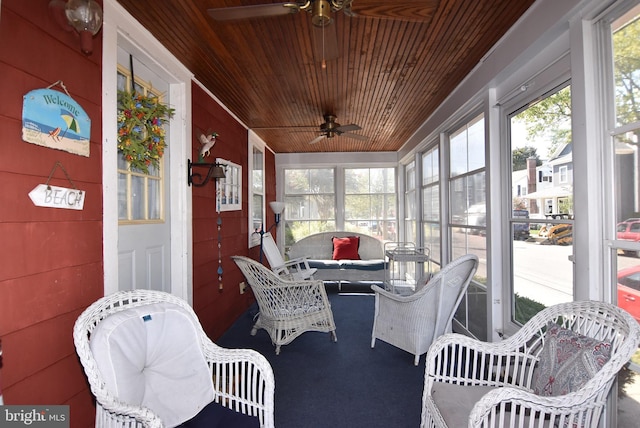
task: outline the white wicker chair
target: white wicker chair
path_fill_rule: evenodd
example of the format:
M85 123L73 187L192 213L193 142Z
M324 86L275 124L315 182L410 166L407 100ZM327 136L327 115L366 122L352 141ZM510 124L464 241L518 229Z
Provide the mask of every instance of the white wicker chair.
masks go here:
M537 427L597 427L613 382L618 372L637 349L640 338L640 326L628 313L610 304L592 301L580 301L553 306L540 311L514 335L499 343L480 342L459 334L444 335L434 342L427 354L421 427ZM534 368L539 360L544 342L544 333L550 321L584 336L611 343L611 357L601 369L577 391L557 396L536 395L533 391Z
M333 315L323 282L319 280L288 281L276 275L261 264L249 258L241 256L231 256L239 267L252 289L260 311L250 334L255 335L258 329L265 329L276 347L276 354L280 354L280 346L288 344L305 332L310 331L329 332L332 340L337 342L336 329Z
M138 369L133 376L114 374L115 370L108 370L105 377L99 367L117 368L117 359L109 360L114 365L104 365L105 353L97 349L116 349L111 339L103 341L99 337L109 337L104 331L116 331L119 322L126 317L133 321L125 327L136 332L140 319L147 321L150 315L140 317L140 313L153 313L154 320L163 320L161 333L150 339L153 333L142 333L141 337L149 341L126 338L132 346L122 349L121 354L144 367L152 358L148 353L167 355L166 347L170 347L171 340L164 340L167 328L177 330L177 336L185 336L188 345L176 353L184 355L186 349L193 350L198 363L188 368L191 372L206 375L190 379L187 386L173 370L178 364L162 362L169 368L167 375L169 386L162 391L168 391L168 401L171 406L176 402L202 401L204 395L206 402L215 401L238 412L259 417L261 428L274 428L274 374L268 361L256 351L247 349L225 349L214 344L205 334L194 311L184 300L160 291L136 290L117 292L99 299L85 310L76 321L73 332L75 347L89 382L91 390L96 399L96 427L162 427L173 424L165 422L156 412L139 404L124 401L122 397L113 393L117 389L121 395L131 385L123 385L122 380L126 383L146 370ZM157 392L147 385L144 392L145 398ZM106 325L116 325L112 330L106 330ZM112 385L119 375L116 387ZM194 383L203 386L200 390Z
M430 279L428 283L411 295L405 296L395 294L376 285L372 285L375 295L375 312L372 333L371 348L375 346L376 339L380 339L390 344L415 355L414 364L418 365L420 356L426 352L433 341L438 337L451 329L451 324L454 313L464 294L478 266L478 259L475 255L469 254L460 257L444 267Z
M301 257L285 261L282 256L270 232L267 232L263 234L261 250L266 257L273 272L288 279L297 280L304 280L309 279L314 280L313 275L317 272L317 268L310 268L307 258Z

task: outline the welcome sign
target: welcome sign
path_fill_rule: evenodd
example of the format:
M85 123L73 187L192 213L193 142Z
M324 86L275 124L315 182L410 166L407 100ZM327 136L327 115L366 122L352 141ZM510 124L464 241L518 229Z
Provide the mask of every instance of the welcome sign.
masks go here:
M69 96L58 91L46 88L33 90L26 94L23 99L22 138L25 142L60 150L83 156L89 157L90 151L90 132L91 122L88 116L79 104Z

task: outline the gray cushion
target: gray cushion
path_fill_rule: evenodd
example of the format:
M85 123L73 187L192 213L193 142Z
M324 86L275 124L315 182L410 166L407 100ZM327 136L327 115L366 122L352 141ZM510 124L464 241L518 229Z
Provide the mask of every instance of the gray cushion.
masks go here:
M456 384L436 382L432 388L432 398L448 427L467 427L469 416L474 405L487 393L495 389L495 387L481 386L463 386Z

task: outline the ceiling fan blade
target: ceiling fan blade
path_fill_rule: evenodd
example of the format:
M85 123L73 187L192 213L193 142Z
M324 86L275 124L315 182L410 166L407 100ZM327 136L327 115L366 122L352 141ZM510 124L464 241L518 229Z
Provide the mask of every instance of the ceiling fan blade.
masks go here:
M343 133L339 135L342 136L354 139L365 141L369 139L368 137L356 134L347 133Z
M212 8L207 10L209 15L216 21L225 21L246 19L266 17L279 16L297 13L300 8L296 3L286 2L288 3L274 3L257 5L239 6L234 7Z
M325 135L321 135L312 140L308 143L310 145L315 144L319 142L326 137Z
M431 21L440 1L436 0L419 1L413 0L401 1L375 0L357 0L349 10L345 10L345 14L352 16L357 16L415 22L429 22Z
M349 124L347 125L342 125L336 128L335 131L341 133L360 130L362 129L361 127L355 124Z

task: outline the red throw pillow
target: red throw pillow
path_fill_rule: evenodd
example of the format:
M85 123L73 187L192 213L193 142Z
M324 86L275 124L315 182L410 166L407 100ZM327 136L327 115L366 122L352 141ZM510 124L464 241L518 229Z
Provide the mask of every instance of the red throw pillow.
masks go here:
M333 247L333 260L341 260L345 259L352 260L361 260L358 253L359 243L359 237L355 236L348 237L341 238L337 237L332 237Z

